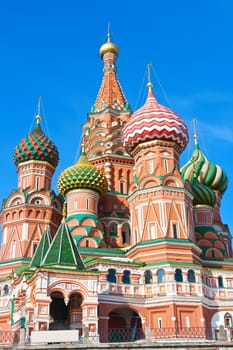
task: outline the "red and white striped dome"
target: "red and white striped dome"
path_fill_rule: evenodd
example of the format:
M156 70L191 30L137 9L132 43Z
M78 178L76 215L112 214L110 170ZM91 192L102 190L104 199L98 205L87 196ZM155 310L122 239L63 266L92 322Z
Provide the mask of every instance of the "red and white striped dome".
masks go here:
M184 149L188 142L188 130L185 124L180 117L168 108L159 104L153 94L150 83L148 83L149 89L147 100L144 105L132 115L124 127L122 136L124 146L129 153L139 144L149 141L156 140L171 141L176 143L180 150L180 154Z

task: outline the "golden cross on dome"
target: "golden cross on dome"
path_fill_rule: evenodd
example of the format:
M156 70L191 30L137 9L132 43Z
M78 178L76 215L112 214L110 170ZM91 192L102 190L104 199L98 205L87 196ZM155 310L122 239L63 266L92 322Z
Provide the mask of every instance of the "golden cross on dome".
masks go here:
M107 39L108 42L110 42L110 28L111 24L109 21L108 26Z
M198 143L197 129L196 128L197 122L197 118L193 118L192 121L194 132L194 137L193 135L194 140L194 144L197 145Z
M36 116L36 120L37 124L39 124L41 120L40 109L41 111L41 95L38 100L38 112Z
M148 81L147 85L149 89L150 92L153 86L153 84L151 82L151 75L150 73L152 64L150 63L148 63L147 66L147 71Z

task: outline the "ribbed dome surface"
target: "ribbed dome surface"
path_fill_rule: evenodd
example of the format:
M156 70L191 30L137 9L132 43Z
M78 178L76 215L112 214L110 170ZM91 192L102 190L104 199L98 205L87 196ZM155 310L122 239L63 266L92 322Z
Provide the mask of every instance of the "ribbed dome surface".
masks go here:
M192 184L192 190L194 197L193 204L196 205L207 205L213 207L215 207L214 206L216 202L216 197L214 191L212 190L208 187L202 184L198 181L195 178Z
M222 193L226 190L228 183L228 179L225 171L220 168L220 166L216 165L207 159L205 155L202 153L198 144L196 144L193 154L191 158L181 169L181 174L183 178L190 181L190 180L194 171L197 178L200 183L205 185L214 190L218 191Z
M186 146L188 142L188 130L182 119L171 110L159 104L155 98L152 91L150 89L149 91L147 99L144 105L132 115L123 130L123 143L127 151L130 153L138 144L153 140L174 141L179 148L181 152Z
M51 139L46 136L41 128L40 123L37 124L30 134L21 140L21 141L15 149L13 157L14 162L17 166L22 163L32 160L45 161L49 163L54 167L58 164L59 158L59 154L56 146Z
M95 190L101 194L105 193L107 190L108 184L105 176L101 170L90 164L86 156L86 153L83 151L78 162L74 165L68 168L62 172L58 180L58 188L60 193L64 196L69 191L75 189L90 189Z

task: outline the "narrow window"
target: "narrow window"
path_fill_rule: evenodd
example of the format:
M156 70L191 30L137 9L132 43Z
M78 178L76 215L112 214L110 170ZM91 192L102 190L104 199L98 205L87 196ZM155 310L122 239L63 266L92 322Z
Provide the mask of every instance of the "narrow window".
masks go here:
M232 326L232 317L230 313L226 313L224 316L224 323L226 328L231 328Z
M122 182L120 182L120 193L123 194L124 194L124 183Z
M163 269L159 269L157 272L157 283L164 283L165 279L165 271Z
M85 242L86 248L89 248L90 247L90 243L89 240L86 240Z
M160 328L161 330L162 326L162 318L158 318L158 328Z
M36 190L39 191L40 189L40 177L38 177L40 176L36 177Z
M7 285L5 285L3 289L4 291L4 295L8 295L9 293L9 286Z
M218 276L218 286L219 288L223 288L224 287L223 284L223 277L222 276Z
M130 271L128 270L124 270L122 278L122 282L125 284L130 284Z
M151 284L152 282L152 274L151 270L146 270L144 273L144 278L145 284Z
M89 198L87 198L86 201L86 209L89 209Z
M191 283L195 283L195 275L194 271L190 269L189 271L188 269L188 277L187 275L188 279L188 282Z
M110 269L108 270L107 281L111 283L116 283L116 270L114 269Z
M173 238L176 239L177 239L177 224L172 224L173 234Z
M183 282L183 278L182 271L181 269L176 269L175 272L175 281L178 282Z

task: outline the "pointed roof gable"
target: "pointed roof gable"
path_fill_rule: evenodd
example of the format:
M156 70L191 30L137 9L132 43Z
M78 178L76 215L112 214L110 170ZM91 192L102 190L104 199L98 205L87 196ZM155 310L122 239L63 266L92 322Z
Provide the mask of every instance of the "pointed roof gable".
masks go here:
M47 226L42 236L39 244L32 258L30 265L30 267L37 267L41 266L44 258L50 246L51 241L51 237L50 230L49 226Z
M52 265L57 267L62 266L66 268L79 269L85 269L85 266L71 235L69 229L68 225L63 221L59 227L57 232L44 259L42 266Z

